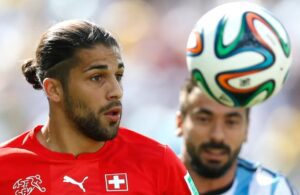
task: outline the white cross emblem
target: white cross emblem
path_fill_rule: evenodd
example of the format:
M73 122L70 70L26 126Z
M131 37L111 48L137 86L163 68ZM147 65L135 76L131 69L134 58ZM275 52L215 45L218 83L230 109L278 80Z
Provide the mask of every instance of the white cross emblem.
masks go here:
M128 191L128 187L127 174L125 173L117 173L115 174L105 174L106 186L106 190L109 191Z
M120 189L120 184L125 184L125 180L124 179L120 179L118 175L114 176L113 175L113 180L108 180L109 185L110 184L113 184L115 189Z

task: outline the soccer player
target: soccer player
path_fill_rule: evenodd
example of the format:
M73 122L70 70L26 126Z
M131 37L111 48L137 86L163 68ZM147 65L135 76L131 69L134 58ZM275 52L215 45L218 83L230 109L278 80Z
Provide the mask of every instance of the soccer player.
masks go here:
M0 150L0 195L20 194L24 195L45 194L61 195L80 194L135 194L152 195L160 194L173 195L198 194L192 181L184 166L170 148L144 136L127 129L119 127L122 113L122 106L121 101L123 92L121 82L125 67L122 60L119 46L115 38L103 28L89 22L78 20L72 20L59 23L50 28L42 37L37 48L35 58L26 62L21 68L26 79L35 89L42 89L47 97L49 104L49 118L46 124L38 126L1 145Z
M286 178L279 174L263 167L261 165L252 163L244 159L238 157L242 144L246 141L249 121L250 108L238 108L226 107L209 98L201 92L200 88L196 84L194 80L189 79L183 87L180 93L180 110L177 115L177 135L183 137L182 160L191 175L200 195L295 195L296 193L289 183Z

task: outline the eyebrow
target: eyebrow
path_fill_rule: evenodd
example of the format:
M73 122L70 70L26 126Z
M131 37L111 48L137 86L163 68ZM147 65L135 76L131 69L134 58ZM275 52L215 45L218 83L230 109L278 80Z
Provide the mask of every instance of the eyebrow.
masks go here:
M205 108L202 108L198 110L194 113L199 114L204 114L212 116L213 114L214 113L209 110ZM238 112L228 112L230 113L226 113L225 116L228 117L235 117L242 118L242 115Z
M227 113L226 116L229 117L237 117L242 118L242 115L240 113L236 112L230 112L232 113Z
M118 65L118 69L124 69L125 65L124 67L124 63L119 63Z
M198 114L202 114L213 115L213 113L209 110L205 108L201 108L199 109L194 113Z
M96 69L101 70L106 70L108 69L108 65L96 64L98 65L92 65L85 69L84 68L84 72L85 72ZM124 65L123 63L119 63L118 65L118 69L124 69Z

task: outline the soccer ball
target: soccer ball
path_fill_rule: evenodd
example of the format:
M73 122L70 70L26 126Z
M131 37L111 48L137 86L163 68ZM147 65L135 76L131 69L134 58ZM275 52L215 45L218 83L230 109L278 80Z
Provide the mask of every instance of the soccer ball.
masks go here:
M249 107L264 101L277 93L282 87L287 77L292 60L291 53L291 47L288 35L281 23L268 11L258 5L246 2L236 2L225 4L215 8L203 16L196 24L188 39L187 46L187 64L189 71L203 92L220 103L232 107Z

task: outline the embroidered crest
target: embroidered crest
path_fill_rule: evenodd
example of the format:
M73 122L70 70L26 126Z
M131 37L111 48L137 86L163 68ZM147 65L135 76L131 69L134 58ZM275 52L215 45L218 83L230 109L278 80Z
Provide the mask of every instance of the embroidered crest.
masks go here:
M41 192L46 192L46 188L44 187L42 187L42 180L40 175L36 175L34 176L29 176L24 179L20 179L15 182L13 186L13 188L15 191L15 195L30 195L34 190L38 190Z

